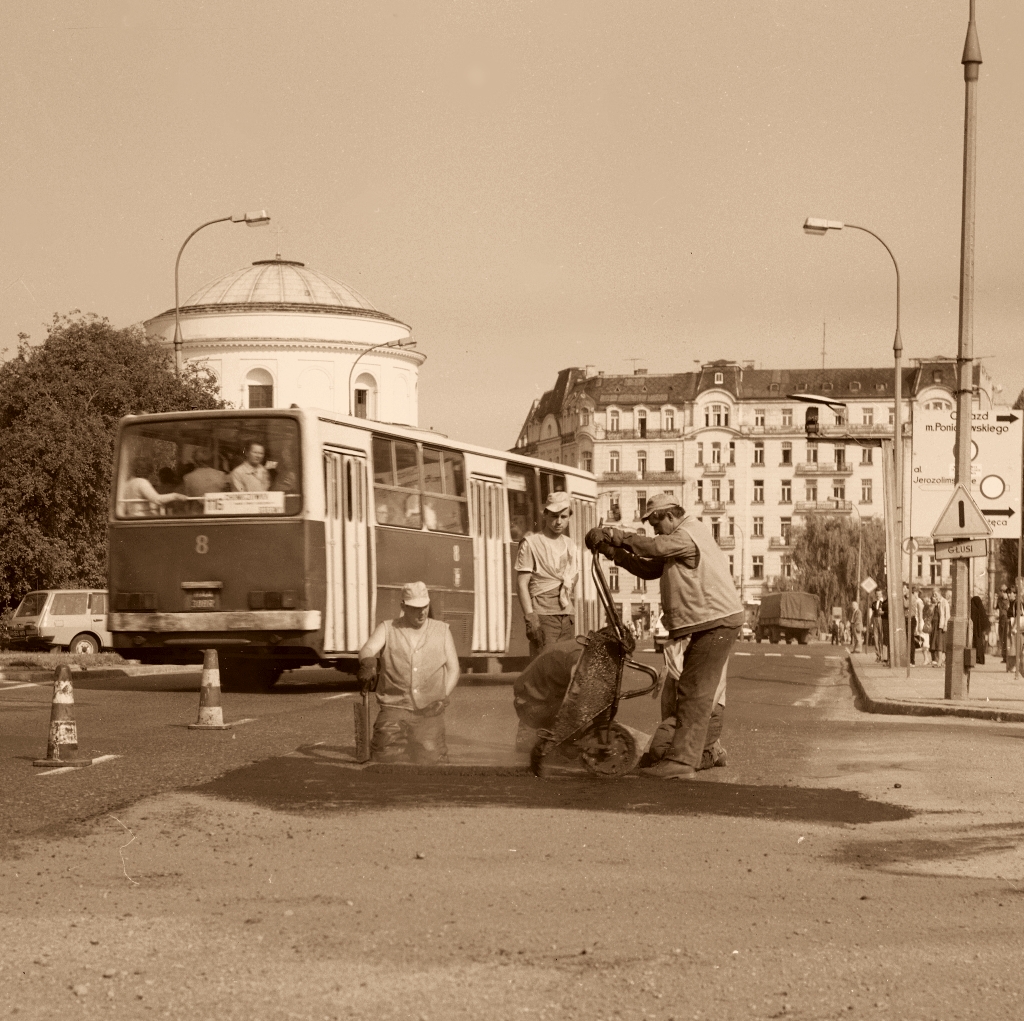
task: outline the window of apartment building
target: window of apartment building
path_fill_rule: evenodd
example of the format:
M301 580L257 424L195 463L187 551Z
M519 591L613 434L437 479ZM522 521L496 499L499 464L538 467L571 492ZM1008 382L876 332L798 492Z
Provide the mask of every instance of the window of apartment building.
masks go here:
M805 484L805 500L810 503L813 503L817 501L817 481L807 481Z
M697 442L696 446L697 448L697 454L696 465L703 465L704 461L703 455L704 451L704 447L703 442Z
M833 499L843 501L845 501L845 481L842 479L833 479Z
M846 424L846 413L845 409L838 409L834 411L835 425L842 426Z
M873 486L872 479L866 478L861 480L861 503L869 504L873 502Z
M721 464L721 458L722 450L720 442L713 442L711 445L711 463L715 465Z
M782 408L782 423L783 427L791 427L793 424L793 408Z
M609 410L609 431L615 432L619 431L620 423L619 412L616 410Z
M735 503L735 481L731 479L728 482L728 503Z
M734 555L730 554L728 557L729 571L731 577L735 577Z
M792 484L791 480L783 480L781 484L781 503L792 503Z
M874 407L864 407L862 410L862 424L866 426L870 426L874 424Z
M609 501L609 521L617 522L621 520L621 514L619 496L610 496Z
M640 438L646 438L647 434L647 412L643 409L638 409L636 413L637 428Z
M675 472L675 465L674 450L666 450L664 453L664 472Z
M916 577L923 580L924 572L924 555L918 554L916 558Z
M807 451L806 458L808 463L818 463L818 444L815 442L807 442Z
M792 565L791 556L788 554L782 554L780 560L780 568L782 576L786 578L792 578Z
M719 519L716 518L712 520L711 527L712 536L716 543L720 541L721 537L721 527Z
M674 431L675 427L674 409L665 409L663 412L663 428L667 431Z
M861 465L869 465L873 464L873 448L867 447L863 447L861 450Z
M699 478L696 482L696 502L703 503L703 480Z
M646 580L638 577L634 577L633 582L633 593L646 593Z
M752 558L752 577L755 579L764 579L764 555L754 555Z
M638 451L637 456L637 469L641 477L647 472L647 455L646 451Z
M719 504L721 501L721 486L719 480L716 479L711 481L711 500Z
M714 377L714 381L715 385L720 385L724 384L724 373L720 372L715 372Z
M845 446L838 444L834 445L834 456L836 467L840 469L845 468L846 462L846 455Z
M781 449L781 464L786 465L792 465L792 443L789 441L783 441Z
M719 404L712 404L705 407L705 426L729 427L729 410L727 406Z
M752 503L764 503L764 480L755 479L753 482L753 494Z
M754 443L753 458L753 464L758 465L765 465L765 450L763 442L758 441Z
M612 593L618 593L620 590L619 570L617 566L610 566L608 572L609 588Z
M756 516L752 520L752 537L764 537L764 517Z
M590 472L593 470L593 456L591 451L581 451L581 466L583 470Z
M646 510L647 500L647 490L638 490L636 494L637 498L637 509L636 518L638 519L642 517Z
M736 461L735 458L736 450L736 446L735 441L729 441L728 447L729 451L729 465L735 465Z
M792 519L789 517L784 517L780 519L780 533L782 541L785 545L790 546L792 530Z
M895 415L894 408L890 407L888 410L888 424L891 426L895 424Z
M619 451L615 450L609 452L609 472L619 472L620 468L620 458Z
M728 531L727 533L730 538L735 536L735 517L728 517Z
M765 427L766 412L764 408L755 408L754 413L754 427Z

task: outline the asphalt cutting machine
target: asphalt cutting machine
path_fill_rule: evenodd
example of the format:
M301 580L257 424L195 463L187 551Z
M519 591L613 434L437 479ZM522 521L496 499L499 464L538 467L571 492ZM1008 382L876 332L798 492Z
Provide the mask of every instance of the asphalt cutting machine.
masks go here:
M605 777L620 776L632 770L639 757L635 739L629 729L614 721L621 700L659 692L658 670L629 659L635 648L635 640L616 612L600 562L600 553L593 551L591 569L608 624L577 639L584 647L552 728L538 731L538 739L531 753L531 771L539 776L546 756L557 747L567 759L579 758L590 773ZM646 688L622 691L623 674L626 668L649 675L651 682Z

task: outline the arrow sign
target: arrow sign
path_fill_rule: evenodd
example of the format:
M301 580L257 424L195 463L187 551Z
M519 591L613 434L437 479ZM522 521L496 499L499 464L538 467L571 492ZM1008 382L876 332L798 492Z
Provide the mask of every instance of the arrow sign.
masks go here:
M1007 415L996 415L996 422L1008 422L1012 424L1018 420L1017 416L1011 414Z
M987 516L1010 517L1014 516L1014 512L1012 508L996 509L984 508L981 513Z

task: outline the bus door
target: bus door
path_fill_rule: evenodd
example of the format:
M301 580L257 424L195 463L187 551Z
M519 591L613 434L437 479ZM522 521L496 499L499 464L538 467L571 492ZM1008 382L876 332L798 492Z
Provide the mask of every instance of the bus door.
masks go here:
M576 593L576 626L577 634L585 634L589 631L599 629L602 625L595 583L591 571L592 556L585 544L586 533L597 524L596 506L594 501L573 494L571 498L573 512L571 528L573 537L577 547L580 569L580 579ZM606 563L602 562L602 568L606 570Z
M471 477L471 500L474 560L476 571L475 575L473 645L473 652L503 652L506 647L506 627L508 600L508 552L504 540L504 493L502 484L499 480Z
M366 455L347 451L325 450L324 455L326 502L325 536L327 561L327 588L324 651L355 652L366 642L370 632L371 602L368 555L368 485Z

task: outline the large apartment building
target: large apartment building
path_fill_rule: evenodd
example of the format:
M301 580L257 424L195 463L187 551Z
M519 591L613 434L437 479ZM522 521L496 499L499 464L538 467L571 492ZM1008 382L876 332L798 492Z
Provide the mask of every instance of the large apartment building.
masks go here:
M645 501L656 492L668 492L708 523L727 554L745 605L754 604L792 571L789 550L791 528L808 514L827 513L866 518L882 514L882 472L878 447L861 446L847 439L892 437L894 422L894 371L890 368L832 369L755 369L751 363L712 361L693 372L653 375L640 368L633 375L609 375L572 367L559 372L555 386L532 405L517 441L515 451L593 471L598 478L600 518L639 531ZM907 456L915 407L952 407L956 365L952 359L917 360L903 370L901 419ZM658 588L612 567L609 577L625 618L649 622L661 615ZM814 440L805 436L805 405L787 396L795 393L814 393L846 403L838 412L820 409L820 435ZM949 575L923 543L911 556L911 578L926 588ZM976 400L991 401L991 380L980 366L975 367Z

